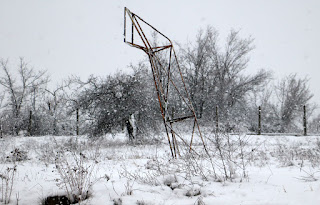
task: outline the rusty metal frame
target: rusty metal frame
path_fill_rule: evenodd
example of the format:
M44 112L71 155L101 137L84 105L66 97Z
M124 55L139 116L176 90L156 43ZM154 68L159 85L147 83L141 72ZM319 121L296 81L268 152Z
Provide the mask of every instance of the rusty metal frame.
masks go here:
M151 25L125 7L124 10L124 42L131 46L144 51L148 56L152 71L154 83L157 94L158 100L163 121L165 128L169 146L173 158L176 158L180 154L176 136L186 145L189 146L190 153L193 150L192 145L195 132L197 130L201 139L204 149L209 156L200 128L195 111L189 96L178 61L176 53L171 40L166 36ZM170 117L167 106L168 105L169 85L171 85L177 92L180 98L187 106L192 115L189 116L180 117L176 118ZM194 119L192 134L190 141L188 144L174 129L172 124L187 119ZM152 47L150 42L142 28L141 23L147 26L155 32L165 38L170 43L166 45ZM179 74L180 82L183 86L182 91L178 89L176 81L171 78L171 66L174 61L176 63ZM157 57L157 53L167 49L169 49L169 53L168 66L166 67L161 63L159 57ZM131 39L127 40L127 33L126 29L127 25L127 17L129 17L129 21L131 24ZM162 70L167 76L166 81L166 85L163 84L160 78L160 73ZM139 45L135 43L135 33L137 33L144 45Z

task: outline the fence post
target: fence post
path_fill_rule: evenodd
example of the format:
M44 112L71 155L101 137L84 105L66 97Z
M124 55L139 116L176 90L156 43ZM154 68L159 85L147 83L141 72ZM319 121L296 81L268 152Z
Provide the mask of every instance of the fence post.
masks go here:
M306 112L306 105L304 105L303 108L303 113L304 111L303 118L303 124L304 132L304 136L307 136L307 127Z
M258 135L261 135L261 106L259 106L258 111Z

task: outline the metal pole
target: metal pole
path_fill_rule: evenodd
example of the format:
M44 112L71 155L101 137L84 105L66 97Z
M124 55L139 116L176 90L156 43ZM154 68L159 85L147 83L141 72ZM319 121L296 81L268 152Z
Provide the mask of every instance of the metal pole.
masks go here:
M175 138L173 128L173 122L172 122L174 118L174 109L172 106L172 114L171 119L172 119L170 123L171 129L172 141L174 154L174 158L177 158L177 149L176 151L177 146L178 146L176 141Z
M124 11L124 42L126 42L126 9L127 9L125 6Z

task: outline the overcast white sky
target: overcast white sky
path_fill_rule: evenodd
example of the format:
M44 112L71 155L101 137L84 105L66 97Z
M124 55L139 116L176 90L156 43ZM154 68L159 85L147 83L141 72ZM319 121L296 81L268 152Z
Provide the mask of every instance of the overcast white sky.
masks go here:
M70 0L66 1L58 0L47 1L43 0L0 0L0 58L9 59L13 68L16 64L19 56L23 57L37 69L46 69L50 73L54 83L72 74L80 75L84 80L91 74L104 76L120 69L126 71L128 64L137 62L145 57L143 52L130 47L123 43L123 10L125 6L151 24L171 39L183 44L194 39L198 30L210 25L218 29L221 34L221 41L231 28L241 29L241 36L246 38L250 35L255 39L254 43L256 48L251 54L251 59L248 71L253 73L262 68L274 71L275 76L282 76L292 73L296 73L300 76L310 76L310 88L315 95L314 100L320 104L320 69L319 65L320 55L319 49L320 45L320 1L316 0L223 0L219 1L213 0L202 1L186 0L163 0L159 1L143 0L90 0Z

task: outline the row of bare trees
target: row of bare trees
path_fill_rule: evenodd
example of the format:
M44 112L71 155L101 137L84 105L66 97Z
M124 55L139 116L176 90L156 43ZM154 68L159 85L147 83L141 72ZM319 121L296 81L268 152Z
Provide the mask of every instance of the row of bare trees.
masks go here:
M10 127L10 132L13 134L18 134L21 129L25 126L23 118L26 113L23 113L24 106L27 100L29 103L29 109L35 109L37 96L39 94L38 91L40 89L47 83L48 79L43 71L37 72L30 68L29 68L27 63L21 57L18 68L17 68L19 79L17 79L8 66L8 60L1 60L0 64L2 69L3 73L0 78L0 83L3 87L4 91L3 98L7 95L7 101L4 102L6 109L2 111L1 122L2 120L1 127L2 130Z
M72 93L72 81L66 81L58 85L54 88L48 88L49 77L45 71L38 71L33 68L22 58L20 58L18 64L17 69L13 69L9 61L2 59L0 61L1 74L0 81L0 88L2 93L1 97L0 112L0 126L1 134L13 135L17 135L21 133L31 135L46 135L50 134L54 135L63 134L73 134L75 125L73 118L76 118L72 115L75 105L75 99Z
M209 27L205 30L200 30L194 43L189 43L185 46L181 46L181 61L184 70L184 74L194 106L199 118L203 118L207 122L214 122L215 112L215 108L218 107L220 120L225 126L231 129L237 125L240 125L252 131L256 131L258 126L257 121L258 116L257 111L259 106L263 106L265 113L264 120L265 130L269 132L296 132L301 123L296 121L300 120L303 105L307 105L308 109L308 118L317 106L309 102L313 96L308 86L309 78L300 78L295 74L291 74L273 83L273 74L262 69L257 71L257 73L249 75L244 72L248 66L250 53L254 48L252 38L241 38L238 31L231 30L225 42L222 46L219 40L219 33L213 27Z
M33 69L24 59L20 58L17 69L12 69L8 60L1 59L0 64L0 88L2 92L0 96L0 130L2 134L17 135L22 132L32 135L42 135L46 134L57 135L87 134L100 135L120 130L126 127L130 130L129 121L136 126L138 134L159 130L159 125L161 118L155 92L153 86L152 74L146 63L140 63L134 66L132 74L118 73L105 78L90 76L85 82L75 77L69 78L53 88L48 86L49 78L46 72ZM251 131L257 131L257 110L260 105L264 108L264 132L294 132L299 127L296 122L302 105L307 105L308 111L307 117L309 117L316 106L309 103L313 96L308 87L308 78L300 78L294 73L274 83L272 78L272 74L262 69L253 74L246 74L245 70L248 66L250 53L254 48L252 37L242 39L238 31L231 30L225 42L221 44L218 31L209 26L206 30L200 30L194 42L180 46L179 57L183 76L197 115L203 125L214 126L216 107L219 108L219 122L230 130L239 125ZM174 105L181 108L178 113L183 112L183 105ZM169 103L174 104L180 101Z
M121 73L104 78L91 76L84 82L77 77L71 77L54 87L48 87L49 78L45 71L37 71L30 67L23 58L20 58L17 69L13 69L9 65L9 60L0 60L1 70L4 74L0 79L0 83L2 91L0 109L0 135L68 135L89 134L95 136L107 133L120 131L123 127L127 126L127 129L132 130L132 125L136 126L138 134L146 133L148 129L158 130L157 122L159 118L158 113L155 95L153 91L151 74L143 64L133 67L134 71L132 75Z
M306 120L310 121L309 125L311 132L317 132L315 122L312 118L312 114L317 107L315 103L310 103L313 96L308 86L309 78L300 78L295 74L291 74L272 84L266 86L264 90L258 93L252 93L249 99L251 104L249 111L251 113L257 113L258 108L260 105L263 110L262 124L267 132L278 132L282 133L287 132L300 132L302 129L302 117L304 114L304 106L307 107L306 112ZM258 125L255 121L259 117L256 115L248 120L252 123L250 126L252 131L256 131Z
M228 119L232 109L246 103L246 96L253 91L261 89L271 77L271 73L264 70L260 70L256 74L250 75L246 75L243 71L247 68L249 60L249 54L253 47L253 39L249 38L245 39L240 38L238 31L231 30L231 31L222 49L219 45L219 32L208 26L207 30L200 30L194 44L188 44L181 49L181 60L184 70L184 75L189 88L191 98L194 104L199 118L203 117L207 118L211 116L216 106L218 106L222 117Z

